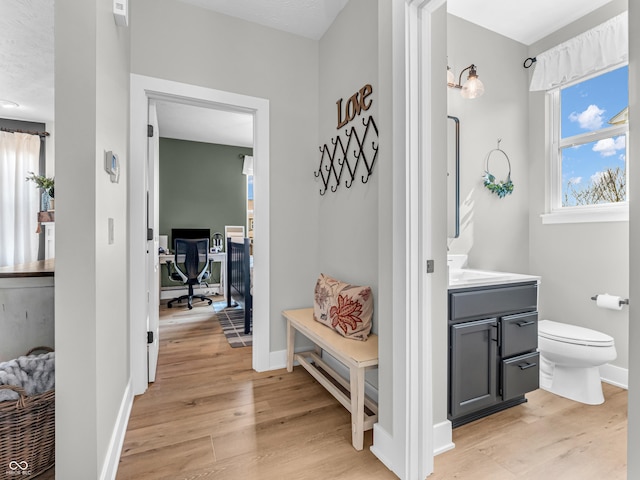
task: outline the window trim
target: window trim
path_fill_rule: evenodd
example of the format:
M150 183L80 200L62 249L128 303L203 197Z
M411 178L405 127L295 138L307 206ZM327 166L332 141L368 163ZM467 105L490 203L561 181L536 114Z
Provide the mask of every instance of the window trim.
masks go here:
M548 101L547 118L549 145L548 159L547 202L546 213L541 215L542 224L628 221L628 209L629 193L628 189L626 202L580 206L562 206L562 149L569 147L593 142L604 139L625 135L626 174L628 186L629 168L629 124L615 125L591 132L587 132L561 139L561 101L560 93L562 89L604 74L628 64L626 62L574 81L548 91L546 96Z

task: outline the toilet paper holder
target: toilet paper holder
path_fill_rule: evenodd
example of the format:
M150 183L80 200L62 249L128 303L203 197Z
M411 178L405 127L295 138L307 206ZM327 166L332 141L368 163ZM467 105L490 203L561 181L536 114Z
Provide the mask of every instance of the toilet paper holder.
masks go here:
M629 300L628 298L626 299L622 299L619 301L619 305L629 305ZM599 295L595 295L591 297L591 300L596 301L598 296Z

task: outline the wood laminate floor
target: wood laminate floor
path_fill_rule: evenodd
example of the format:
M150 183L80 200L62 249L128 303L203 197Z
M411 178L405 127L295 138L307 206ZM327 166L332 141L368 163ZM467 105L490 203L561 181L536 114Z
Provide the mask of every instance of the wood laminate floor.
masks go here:
M160 351L156 381L144 395L135 398L116 479L184 480L189 479L243 480L264 479L284 480L295 479L392 479L396 478L369 450L372 440L372 431L365 433L365 449L359 453L351 445L350 414L300 366L291 374L283 370L256 374L251 368L251 348L230 348L211 307L194 307L191 312L177 305L172 309L161 308Z
M627 450L627 391L604 383L605 404L597 406L584 405L540 390L527 394L528 402L469 424L454 429L453 438L456 448L435 457L435 473L428 478L432 480L455 479L526 480L626 480Z
M195 307L191 312L183 308L161 309L160 352L157 379L145 394L135 398L116 479L190 480L214 478L218 480L391 479L397 478L369 451L373 432L365 433L365 449L359 453L351 447L350 416L346 410L302 368L298 367L290 374L284 370L262 373L251 371L251 348L230 348L210 307ZM626 391L605 384L606 404L591 408L539 390L528 395L530 402L454 430L455 449L436 457L434 479L510 480L515 479L626 479Z

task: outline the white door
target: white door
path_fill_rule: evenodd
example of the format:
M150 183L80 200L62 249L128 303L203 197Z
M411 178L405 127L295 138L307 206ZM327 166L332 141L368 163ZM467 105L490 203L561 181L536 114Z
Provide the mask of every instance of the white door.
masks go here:
M151 127L148 131L153 134L148 137L147 164L147 228L149 233L147 237L147 263L148 287L147 296L148 300L147 311L147 331L149 336L148 340L148 382L155 382L159 347L159 312L160 268L158 251L159 247L159 174L159 137L156 105L154 100L149 100L148 123Z

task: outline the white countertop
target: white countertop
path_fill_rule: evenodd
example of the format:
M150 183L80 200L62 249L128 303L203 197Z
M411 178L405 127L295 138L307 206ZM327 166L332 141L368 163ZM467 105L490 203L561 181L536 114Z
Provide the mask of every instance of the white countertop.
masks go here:
M528 282L541 282L540 276L503 272L489 271L469 269L450 269L449 274L449 290L461 289L463 288L489 286L506 284L510 284Z

